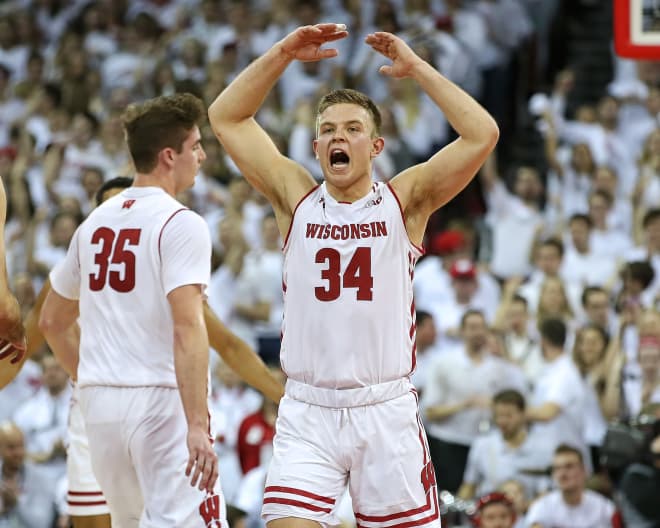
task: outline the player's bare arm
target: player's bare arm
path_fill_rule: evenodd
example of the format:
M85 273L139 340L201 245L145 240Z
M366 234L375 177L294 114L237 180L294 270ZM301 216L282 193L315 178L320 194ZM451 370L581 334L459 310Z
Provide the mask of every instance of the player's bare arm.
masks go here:
M421 244L429 215L446 203L463 189L475 175L496 144L499 134L498 126L488 112L470 96L423 60L399 37L385 32L377 32L367 36L365 42L375 50L391 60L392 64L380 67L380 73L396 79L413 78L443 112L460 137L439 151L426 162L407 169L393 179L392 184L400 199L406 218L408 233L414 243Z
M292 213L299 200L316 184L306 169L281 154L267 134L255 120L255 115L269 92L290 63L295 60L306 61L316 61L337 56L337 49L321 49L324 44L346 37L348 33L343 25L331 24L319 24L297 28L250 65L219 95L209 108L209 120L217 137L248 181L268 198L275 210L281 233L287 233Z
M24 331L21 319L21 311L17 300L10 289L5 257L4 229L6 220L7 199L3 183L0 181L0 360L3 360L3 371L6 363L15 364L21 361L25 352L25 346Z
M284 386L268 368L254 350L249 347L246 343L227 328L218 318L206 302L204 308L204 316L210 344L218 353L229 367L245 382L259 391L274 402L278 403L284 393Z
M189 453L189 458L186 469L186 475L191 477L191 485L212 492L218 476L218 463L209 435L209 418L207 400L208 351L209 344L204 320L202 290L200 285L191 284L179 287L171 291L168 295L174 326L174 362L176 377L188 427L187 441Z
M51 289L47 294L39 317L38 326L58 361L72 379L76 379L79 356L79 349L80 333L76 322L79 315L79 305L78 300L67 299Z

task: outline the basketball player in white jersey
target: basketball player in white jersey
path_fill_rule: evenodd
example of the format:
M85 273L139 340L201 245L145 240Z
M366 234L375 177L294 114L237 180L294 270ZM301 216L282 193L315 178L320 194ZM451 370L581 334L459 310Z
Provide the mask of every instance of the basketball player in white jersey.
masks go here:
M71 518L74 528L103 528L110 527L110 511L100 486L94 475L89 453L89 445L79 404L77 385L74 385L70 410L68 431L69 443L67 450L67 477L68 483L67 501L68 513ZM277 403L283 394L283 386L265 365L259 356L244 342L226 328L205 302L204 314L210 344L243 380ZM35 305L26 318L25 330L28 337L26 359L34 354L45 342L37 327L37 323L44 299L50 290L50 284L47 280ZM105 182L97 193L95 202L99 205L132 185L133 179L125 177L117 177ZM74 381L77 375L77 360L72 364L64 358L63 365ZM77 331L73 328L67 331Z
M292 60L315 61L336 56L337 50L320 48L324 44L347 36L345 25L321 24L297 28L245 69L218 97L209 110L210 121L217 136L250 183L271 201L283 237L285 309L281 361L288 378L277 421L273 456L268 475L262 513L270 528L301 528L336 525L335 507L348 482L358 523L362 528L406 526L439 527L438 500L434 474L418 412L417 397L408 377L415 367L415 328L412 277L429 215L465 187L494 147L499 133L496 123L478 103L416 55L402 39L382 31L366 36L366 44L393 61L379 70L388 77L414 79L444 113L460 137L424 163L405 170L388 184L372 182L372 161L384 148L378 109L366 96L351 90L336 90L323 97L319 106L314 149L324 175L324 183L318 186L306 169L281 154L254 118L259 107Z
M79 358L77 369L80 403L89 442L92 464L111 511L113 527L226 527L226 505L217 481L217 460L209 433L208 390L208 340L203 315L204 292L210 276L211 240L205 220L176 201L175 195L191 186L205 156L198 126L204 116L201 101L188 94L176 94L129 107L124 117L127 140L136 171L134 185L95 209L77 230L65 259L50 274L51 288L42 310L39 326L58 357ZM78 343L64 332L78 319L80 327L79 357Z
M7 198L3 182L0 180L0 356L2 376L20 370L18 366L25 352L24 330L22 325L20 308L17 300L10 289L6 264L4 235L7 209Z

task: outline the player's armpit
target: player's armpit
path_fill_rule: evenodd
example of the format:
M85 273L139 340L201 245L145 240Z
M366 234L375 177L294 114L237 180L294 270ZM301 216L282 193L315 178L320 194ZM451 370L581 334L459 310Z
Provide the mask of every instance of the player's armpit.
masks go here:
M218 318L206 302L204 308L204 315L210 344L219 354L228 366L237 373L242 380L262 393L277 404L284 393L284 387L267 367L259 356L242 340L228 329Z

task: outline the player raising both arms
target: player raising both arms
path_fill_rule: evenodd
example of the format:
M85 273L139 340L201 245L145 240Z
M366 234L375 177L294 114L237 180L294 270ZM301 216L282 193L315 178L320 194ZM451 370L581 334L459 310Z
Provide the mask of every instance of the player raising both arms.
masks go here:
M372 161L384 148L378 109L367 96L352 90L336 90L323 97L319 105L314 149L324 175L324 183L318 186L305 168L282 155L255 119L255 114L285 69L293 60L314 61L334 57L337 52L320 46L348 36L344 25L320 24L300 27L282 39L235 78L210 107L209 115L214 131L247 180L271 201L285 245L284 279L285 301L281 361L288 378L280 408L262 513L270 528L304 528L339 524L333 511L348 482L358 523L365 528L400 525L428 528L440 526L435 478L417 409L417 397L408 377L415 367L415 328L412 277L429 216L467 185L496 144L499 132L495 121L477 102L415 54L403 40L393 34L379 32L368 35L365 43L392 61L380 73L396 79L412 78L442 110L459 137L425 162L407 169L386 184L372 181Z

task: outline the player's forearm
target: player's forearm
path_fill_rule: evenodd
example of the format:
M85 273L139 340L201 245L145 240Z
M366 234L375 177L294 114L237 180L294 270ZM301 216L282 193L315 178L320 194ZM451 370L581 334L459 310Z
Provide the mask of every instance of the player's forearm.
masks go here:
M443 76L428 63L420 59L412 69L412 77L432 99L442 111L453 128L460 135L462 139L484 145L484 149L492 149L495 145L499 136L499 129L494 119L477 101L455 84Z
M78 324L74 323L66 331L47 334L46 338L53 353L58 362L67 373L73 380L77 380L77 372L79 360L80 330Z
M227 329L206 304L205 309L205 318L210 344L219 354L228 366L240 376L242 380L259 391L274 402L279 402L284 393L284 389L282 385L268 369L259 356L242 340Z
M266 97L286 68L291 63L292 59L284 53L279 42L263 55L254 61L233 80L221 93L209 107L209 119L212 126L217 133L216 126L223 124L236 123L252 118L257 112Z
M187 422L189 429L199 427L207 430L209 425L207 400L208 394L208 339L203 321L200 317L199 320L194 320L175 323L174 332L174 363L177 382Z
M27 341L27 347L26 356L29 358L42 347L45 341L44 337L39 329L38 323L42 307L46 297L51 288L49 279L47 279L38 295L34 305L26 317L25 322L25 334Z

